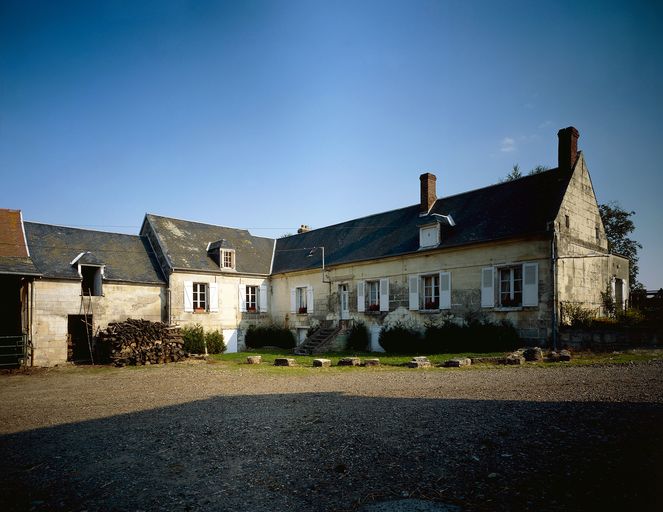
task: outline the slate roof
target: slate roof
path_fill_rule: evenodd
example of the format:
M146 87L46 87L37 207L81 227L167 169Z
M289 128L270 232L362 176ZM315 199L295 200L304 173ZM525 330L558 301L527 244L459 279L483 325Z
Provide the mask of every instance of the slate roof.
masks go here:
M441 223L441 244L428 250L453 247L530 235L543 234L548 230L548 223L556 217L571 176L569 172L553 169L538 174L439 199L435 203L429 214L451 215L456 226ZM427 219L419 215L419 204L349 221L277 240L272 273L277 273L321 267L321 250L316 250L309 258L310 248L325 246L325 266L419 252L419 226Z
M207 250L210 243L223 241L223 247L232 247L235 251L236 272L243 273L268 275L270 271L274 243L273 239L253 236L246 230L219 226L147 214L141 232L145 234L146 222L150 225L157 237L159 244L163 251L169 266L174 269L184 269L193 271L212 272L223 272L214 261Z
M0 231L0 274L25 275L29 275L34 276L39 274L29 254L23 230L21 214L20 210L0 209L0 225L2 228Z
M161 284L165 282L159 270L147 239L139 236L96 231L29 222L24 222L26 235L33 261L44 277L80 280L77 270L77 266L70 263L83 252L90 252L79 259L82 263L105 264L105 281L114 281L153 284Z

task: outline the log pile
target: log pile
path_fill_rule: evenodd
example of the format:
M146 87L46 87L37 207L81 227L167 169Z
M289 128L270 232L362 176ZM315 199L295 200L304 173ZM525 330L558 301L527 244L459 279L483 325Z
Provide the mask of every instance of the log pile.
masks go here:
M179 361L187 356L183 348L183 341L178 327L171 327L163 323L139 319L128 319L124 322L110 323L107 328L99 333L97 340L97 346L101 360L112 363L118 366L155 364Z

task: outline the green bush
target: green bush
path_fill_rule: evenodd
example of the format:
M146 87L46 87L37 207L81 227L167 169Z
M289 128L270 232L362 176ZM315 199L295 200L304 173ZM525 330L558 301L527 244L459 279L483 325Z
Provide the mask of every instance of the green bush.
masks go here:
M217 330L216 330L205 333L205 341L207 346L207 350L209 354L221 354L226 350L226 346L224 342L224 337L222 333Z
M417 353L421 350L422 346L421 336L417 331L413 330L398 322L391 326L381 329L379 336L379 345L388 353L404 354Z
M596 311L583 307L581 304L572 302L562 302L560 305L560 315L562 324L568 326L577 328L578 327L590 327L593 320L596 316Z
M347 341L347 349L355 351L365 351L369 349L369 333L366 325L362 322L355 322L352 326L348 334Z
M447 322L440 326L433 325L427 326L424 336L423 350L428 353L484 352L507 351L517 348L520 344L518 333L512 323L506 320L495 323L483 320L472 320L466 324L461 326L453 322Z
M184 350L187 352L197 354L205 354L205 336L203 327L199 323L191 326L183 326L180 330L184 343Z
M271 325L269 326L250 326L245 337L245 343L248 348L261 348L267 346L272 346L287 349L296 347L296 341L292 332L288 328Z

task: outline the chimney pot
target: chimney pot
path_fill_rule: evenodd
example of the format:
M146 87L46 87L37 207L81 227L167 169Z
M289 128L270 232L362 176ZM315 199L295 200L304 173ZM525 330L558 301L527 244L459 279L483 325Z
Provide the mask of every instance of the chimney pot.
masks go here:
M428 213L433 206L437 198L436 193L436 175L429 173L420 174L420 212L424 214Z
M306 232L310 231L310 227L307 225L301 224L297 231L298 234L306 233Z
M558 167L560 171L570 171L574 166L577 161L579 132L575 127L571 126L558 131Z

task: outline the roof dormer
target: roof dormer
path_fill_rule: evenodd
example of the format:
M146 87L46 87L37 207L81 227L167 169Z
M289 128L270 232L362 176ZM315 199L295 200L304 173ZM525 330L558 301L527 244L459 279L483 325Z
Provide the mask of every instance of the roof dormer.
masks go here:
M431 214L424 217L418 225L419 231L420 249L432 248L438 246L441 242L441 236L442 226L447 226L452 227L456 225L451 215Z
M209 243L207 249L208 254L219 267L222 270L235 270L236 266L235 255L235 249L229 241L225 239L223 239Z

